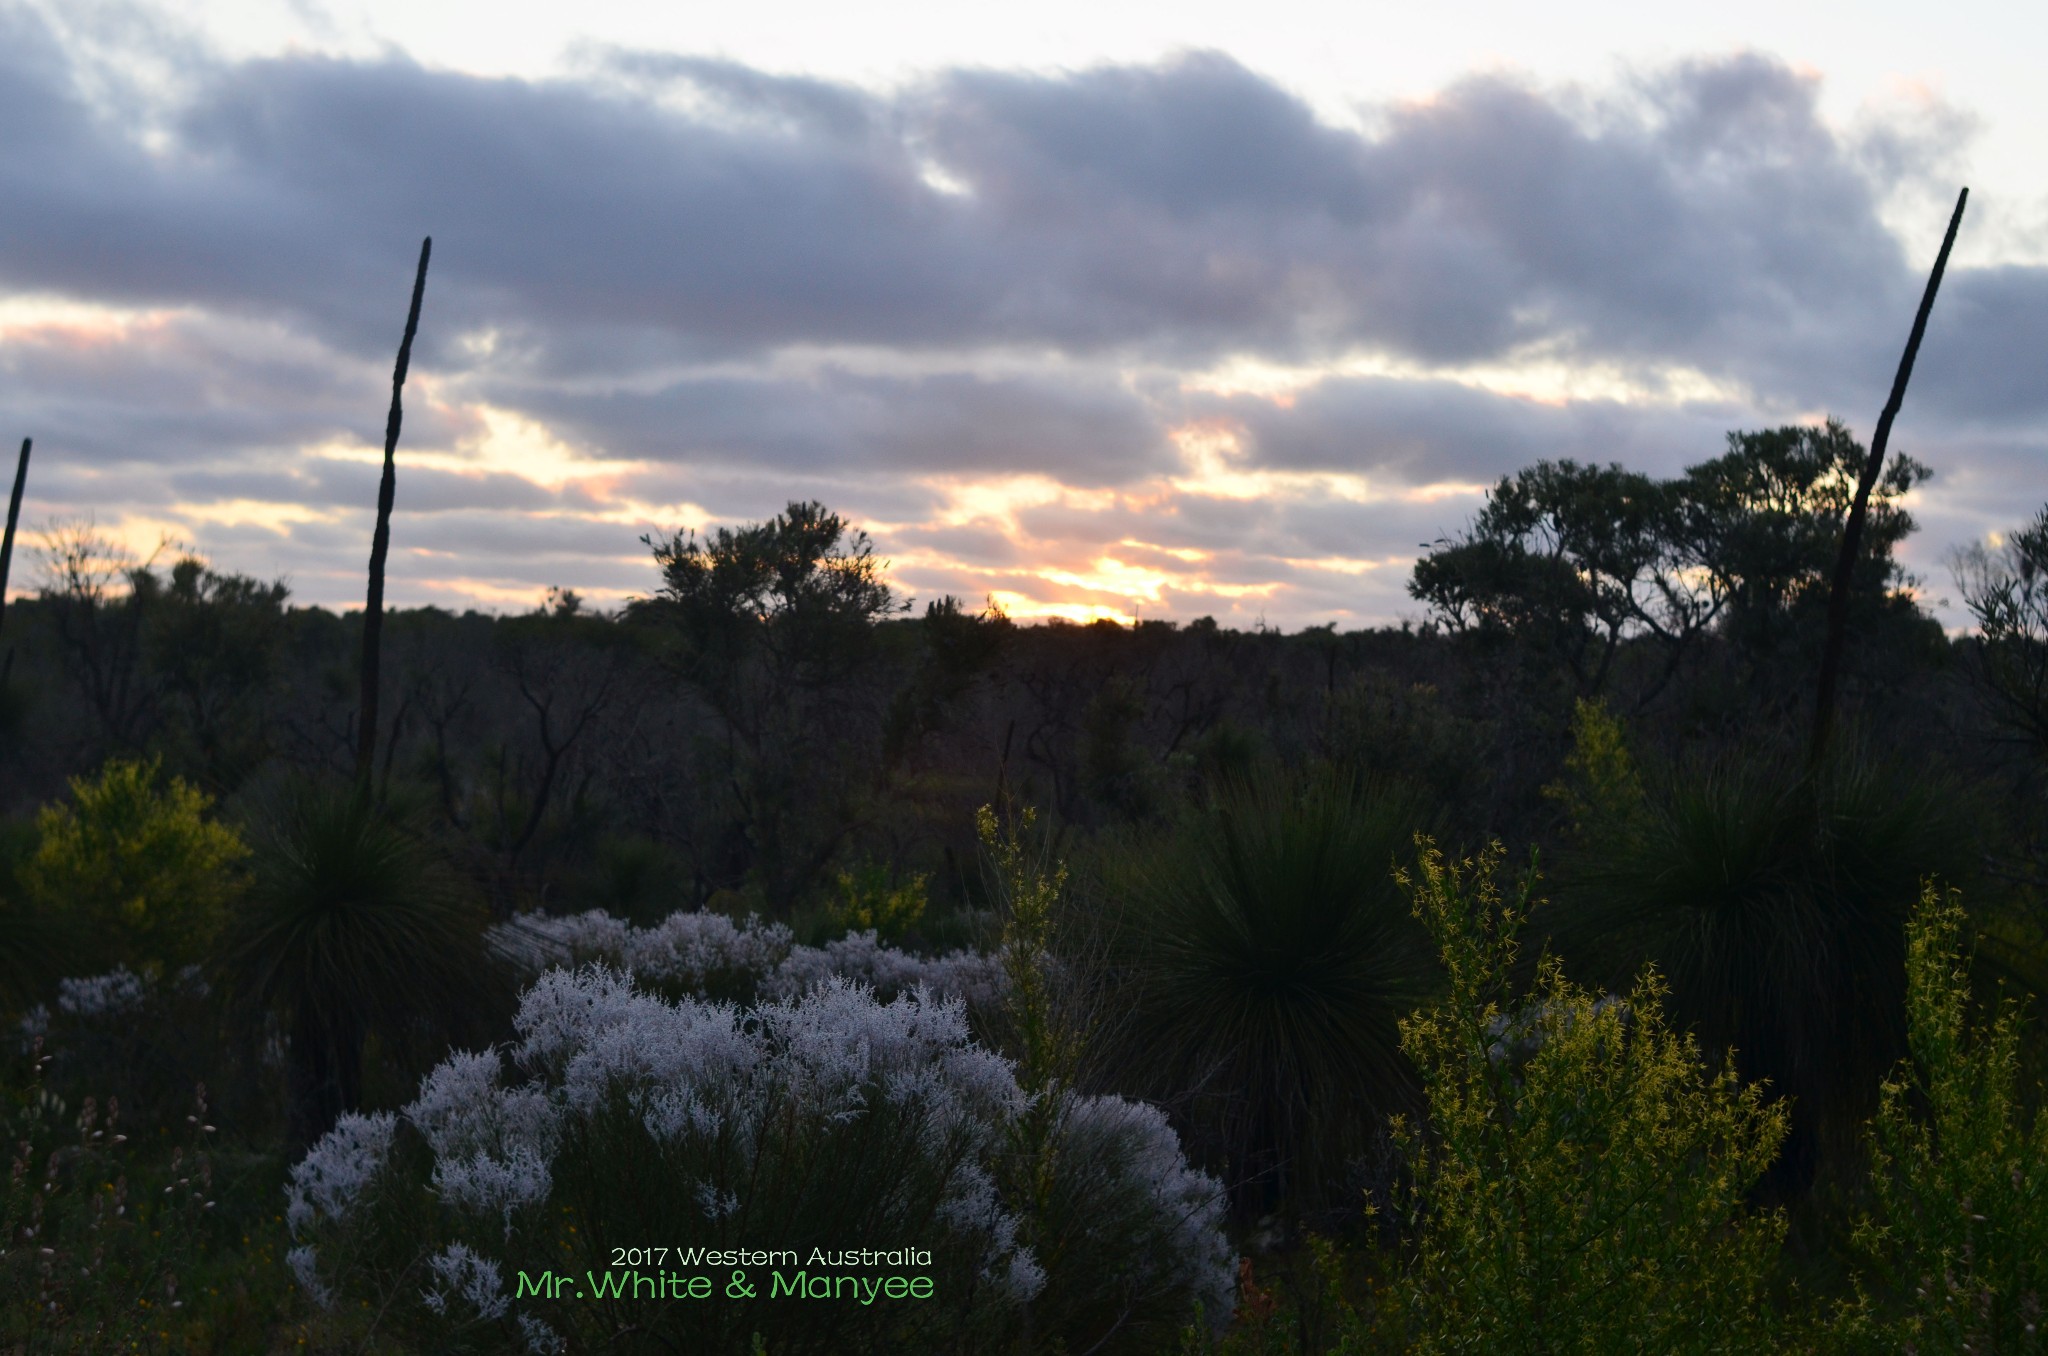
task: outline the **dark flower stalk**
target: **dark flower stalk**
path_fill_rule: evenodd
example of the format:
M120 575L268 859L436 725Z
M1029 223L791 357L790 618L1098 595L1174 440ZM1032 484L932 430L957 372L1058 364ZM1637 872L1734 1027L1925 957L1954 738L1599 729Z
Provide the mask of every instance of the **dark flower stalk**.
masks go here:
M394 456L402 419L401 393L408 369L412 344L416 334L431 249L431 236L423 240L409 312L394 371L392 398L388 416L377 514L369 566L367 602L364 619L356 775L359 788L367 793L374 760L378 721L378 702L384 584L395 483Z
M1881 470L1892 426L1899 409L1966 205L1968 188L1962 189L1927 284L1887 402L1882 411L1845 525L1842 543L1830 591L1825 645L1821 665L1809 762L1817 763L1826 749L1831 730L1835 691L1845 639L1848 595L1869 498Z

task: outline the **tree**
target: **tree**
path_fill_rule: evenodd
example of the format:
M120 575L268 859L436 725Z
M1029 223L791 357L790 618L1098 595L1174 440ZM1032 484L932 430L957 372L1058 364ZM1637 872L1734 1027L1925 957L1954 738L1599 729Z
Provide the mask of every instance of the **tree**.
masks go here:
M515 739L510 730L484 754L489 792L479 792L475 825L498 859L492 908L500 917L510 912L520 871L546 848L596 828L601 816L588 794L598 771L592 761L594 747L632 737L618 720L608 720L615 710L629 724L640 695L634 666L636 637L606 615L584 613L574 592L551 591L552 608L500 620L492 630L492 666L519 697L519 714L530 717L529 739Z
M1602 688L1618 646L1629 635L1648 634L1676 650L1713 619L1721 603L1714 577L1689 578L1678 529L1681 507L1674 487L1615 465L1603 467L1546 461L1499 482L1463 539L1445 543L1418 561L1409 590L1453 628L1509 631L1537 650L1563 658L1584 692Z
M1467 531L1418 559L1409 588L1449 629L1511 634L1536 654L1562 659L1584 696L1604 688L1617 652L1631 640L1648 641L1664 658L1641 700L1659 692L1699 637L1715 627L1755 664L1765 664L1796 635L1818 643L1830 579L1864 459L1863 449L1839 421L1730 435L1728 452L1663 482L1625 469L1546 461L1499 482ZM1851 581L1855 616L1912 608L1893 550L1916 526L1898 500L1930 474L1920 463L1897 453L1877 483Z
M1689 468L1680 482L1686 555L1720 581L1728 596L1724 631L1743 648L1761 657L1799 633L1817 642L1844 527L1866 458L1865 450L1842 423L1831 419L1822 427L1798 425L1760 432L1730 434L1727 454ZM1850 579L1850 596L1866 619L1875 608L1911 604L1895 591L1908 581L1892 552L1918 526L1898 501L1932 472L1903 453L1893 455L1875 484L1867 521Z
M2048 507L2044 507L2027 526L2007 537L1995 553L1977 545L1959 554L1954 563L1960 592L1982 634L1977 673L1992 699L1995 720L2011 735L2041 752L2048 752Z
M148 689L141 635L141 616L159 583L146 561L139 561L88 521L54 524L43 536L44 582L39 592L57 636L65 670L96 715L104 744L122 752L140 749L153 728L154 708Z
M179 558L162 584L146 570L136 576L146 602L142 640L150 672L150 686L160 717L191 768L214 786L234 787L261 761L268 749L261 700L273 682L285 635L286 584L213 571L202 558Z
M638 609L672 628L676 670L711 708L722 730L727 781L752 873L772 904L786 908L818 874L859 817L844 779L833 774L872 754L870 739L879 737L881 713L855 679L876 658L875 623L906 609L883 579L868 536L816 502L794 502L767 523L717 529L702 540L687 531L660 543L648 538L664 582L656 599Z

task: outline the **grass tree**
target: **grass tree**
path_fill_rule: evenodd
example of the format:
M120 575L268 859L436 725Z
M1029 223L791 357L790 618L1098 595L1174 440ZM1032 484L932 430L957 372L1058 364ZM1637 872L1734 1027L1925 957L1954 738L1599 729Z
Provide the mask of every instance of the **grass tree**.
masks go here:
M1136 848L1108 873L1119 1020L1105 1024L1104 1037L1125 1078L1180 1110L1199 1139L1227 1160L1240 1213L1255 1215L1278 1204L1310 1207L1334 1192L1346 1159L1364 1148L1379 1116L1413 1104L1415 1077L1399 1046L1398 1020L1436 992L1437 973L1426 937L1408 910L1389 873L1408 848L1421 814L1411 800L1325 773L1302 780L1276 775L1233 785L1159 841Z
M1966 207L1968 192L1967 186L1960 193L1925 290L1887 401L1880 415L1867 458L1858 477L1854 498L1844 519L1839 552L1830 585L1826 636L1821 660L1809 757L1816 763L1824 756L1832 733L1836 688L1846 642L1850 593L1869 500L1884 464L1884 456L1893 422L1899 412L1921 341Z
M3 535L0 535L0 622L4 622L6 589L31 449L33 440L24 437L21 445L16 472L13 481Z
M0 626L4 626L7 585L32 443L31 439L23 438L9 500L3 535L0 535ZM11 676L13 652L11 645L0 660L0 734L10 734L19 716L8 680Z
M1710 1055L1733 1051L1744 1075L1793 1100L1793 1132L1771 1186L1780 1195L1802 1192L1830 1151L1852 1146L1879 1081L1905 1050L1903 927L1927 875L1960 880L1972 871L1967 802L1958 787L1884 763L1843 740L1813 769L1792 753L1746 752L1715 764L1636 776L1612 719L1581 711L1577 760L1564 792L1578 825L1559 864L1557 904L1548 914L1549 932L1564 958L1590 982L1619 989L1649 964L1667 978L1673 1024L1696 1033Z
M483 945L484 911L436 859L429 846L356 793L333 787L304 789L287 796L257 845L253 887L227 929L220 965L229 987L250 1013L274 1013L288 1039L288 1136L295 1145L311 1144L345 1113L361 1105L366 1041L373 1033L397 1047L418 1036L451 1037L484 1026L502 1004L497 971Z

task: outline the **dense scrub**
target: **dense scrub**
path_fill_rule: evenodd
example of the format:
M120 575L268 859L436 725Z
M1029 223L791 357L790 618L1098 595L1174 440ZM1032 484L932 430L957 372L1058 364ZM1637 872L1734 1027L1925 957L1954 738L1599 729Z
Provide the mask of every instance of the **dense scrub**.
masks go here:
M43 592L8 608L0 718L0 1087L9 1124L0 1350L712 1350L1473 1350L2028 1349L2039 1341L2043 1047L2030 1007L2048 975L2043 906L2048 534L2040 522L1957 562L1978 632L1949 639L1919 610L1893 557L1922 468L1901 458L1881 481L1853 590L1842 730L1818 761L1807 755L1824 598L1856 444L1838 425L1735 435L1726 453L1666 482L1598 466L1546 463L1501 483L1469 530L1417 564L1418 628L1231 633L1206 622L1025 626L947 598L910 611L857 531L814 504L753 526L654 542L648 598L606 616L561 593L527 616L392 613L374 763L355 781L357 624L196 560L145 569L79 528L54 535ZM661 1228L704 1246L918 1234L945 1300L915 1311L534 1304L517 1273L583 1271ZM1503 893L1498 843L1535 871Z

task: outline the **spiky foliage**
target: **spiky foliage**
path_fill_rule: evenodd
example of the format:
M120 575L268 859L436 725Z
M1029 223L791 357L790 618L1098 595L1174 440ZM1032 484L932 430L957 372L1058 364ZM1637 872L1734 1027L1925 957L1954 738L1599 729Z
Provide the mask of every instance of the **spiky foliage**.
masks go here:
M1876 1350L2039 1352L2048 1346L2043 1309L2048 1296L2048 1115L2020 1089L2020 1004L2003 994L1989 1023L1970 1020L1969 926L1958 895L1927 887L1907 929L1907 1010L1911 1055L1883 1085L1878 1113L1871 1125L1874 1215L1859 1222L1854 1241L1875 1264L1877 1288L1859 1284L1858 1304L1845 1315L1848 1336Z
M1507 900L1496 883L1498 844L1474 861L1450 863L1424 839L1418 879L1400 878L1441 953L1450 991L1443 1000L1402 1024L1403 1046L1420 1069L1428 1094L1429 1136L1402 1127L1396 1137L1414 1167L1415 1250L1401 1288L1415 1352L1744 1352L1770 1349L1762 1300L1784 1226L1781 1214L1746 1212L1743 1199L1771 1160L1785 1129L1785 1111L1739 1083L1731 1067L1709 1075L1693 1040L1665 1023L1662 983L1647 969L1622 1001L1570 983L1555 956L1541 958L1533 993L1517 995L1518 934L1527 921L1533 875Z
M1646 964L1668 977L1673 1024L1696 1032L1711 1055L1733 1050L1743 1074L1794 1100L1794 1133L1772 1183L1778 1191L1804 1190L1826 1149L1851 1144L1881 1078L1905 1051L1903 926L1927 874L1957 881L1970 871L1965 801L1958 789L1845 748L1810 772L1797 758L1754 754L1654 779L1643 803L1612 807L1589 823L1561 864L1552 935L1565 959L1594 983L1619 989Z
M346 788L316 788L289 794L259 845L254 886L229 928L220 965L228 987L250 1010L276 1012L289 1033L289 1130L294 1143L308 1144L361 1101L364 1043L372 1030L399 1045L416 1035L450 1036L487 1021L505 998L503 983L482 942L485 915L440 865L428 845Z
M1307 1208L1335 1190L1342 1165L1363 1146L1379 1115L1414 1102L1414 1073L1399 1049L1398 1020L1436 991L1435 957L1390 876L1422 816L1411 799L1325 773L1302 779L1273 777L1231 785L1209 806L1110 870L1116 1010L1124 1019L1109 1031L1122 1080L1172 1104L1228 1163L1240 1211L1256 1213L1279 1200Z

